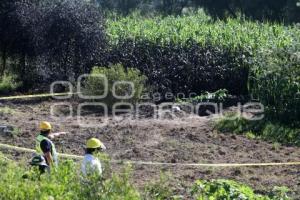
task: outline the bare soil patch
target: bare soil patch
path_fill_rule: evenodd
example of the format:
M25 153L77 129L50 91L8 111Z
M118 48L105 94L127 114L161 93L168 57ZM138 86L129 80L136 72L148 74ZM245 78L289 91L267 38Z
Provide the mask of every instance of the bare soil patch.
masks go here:
M97 128L80 128L75 114L67 119L59 118L52 118L50 114L50 106L58 101L48 101L44 102L27 102L3 103L0 107L8 107L5 113L0 113L0 125L9 125L19 129L12 134L0 134L0 143L10 144L22 147L34 148L34 140L38 132L38 123L43 120L50 121L54 127L54 132L69 132L53 139L59 152L80 155L84 153L85 140L93 136L101 139L107 147L107 152L112 159L119 160L147 161L175 163L250 163L273 162L287 162L300 161L300 148L276 145L262 141L249 139L243 136L217 133L212 127L210 118L194 116L187 118L181 117L170 120L157 120L149 118L131 120L129 115L124 115L117 119L97 117L90 113L85 114L83 121L100 124L107 121L107 125ZM275 186L288 186L293 192L294 199L300 199L300 166L223 168L208 168L198 167L137 165L133 167L133 180L136 185L141 188L150 180L158 179L161 172L169 172L173 175L170 183L179 195L187 196L188 192L187 188L197 179L232 179L248 184L261 193L271 190ZM24 153L16 152L10 150L0 149L0 151L8 155L19 158L27 157ZM118 164L113 164L113 169L119 169ZM68 109L61 109L62 113L68 113Z

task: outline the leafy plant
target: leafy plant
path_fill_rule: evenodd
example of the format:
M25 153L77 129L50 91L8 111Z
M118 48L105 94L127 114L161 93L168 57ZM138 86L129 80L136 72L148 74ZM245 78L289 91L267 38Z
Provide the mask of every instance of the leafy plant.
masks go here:
M15 91L15 90L21 86L21 83L17 81L16 82L16 78L14 76L5 74L2 78L1 76L0 85L0 96L1 94L3 95L8 94Z
M250 138L259 138L276 143L300 146L300 132L299 128L291 128L283 124L277 123L273 123L265 119L257 121L253 121L245 119L239 116L235 113L230 113L225 115L225 117L218 119L215 123L214 128L222 132L229 133L239 134L243 134Z
M4 107L0 107L0 115L11 114L17 113L15 112L17 111L9 107L5 106Z
M221 89L211 93L209 92L205 92L202 94L201 95L186 99L182 100L183 99L177 99L177 102L187 102L193 103L205 102L210 101L218 103L216 102L221 102L225 100L228 96L228 90L224 89Z
M172 199L173 193L173 192L171 188L170 189L169 180L170 178L165 174L161 174L159 179L158 181L154 181L150 183L149 182L145 188L145 192L144 193L145 199L150 200L161 200L174 199L173 197Z
M122 199L127 200L154 199L158 200L173 199L183 199L174 195L174 191L171 187L169 176L162 175L159 180L149 183L145 188L144 193L139 193L137 189L130 183L131 171L131 166L127 166L119 172L112 172L108 175L83 177L77 173L80 170L78 164L71 160L63 160L59 165L57 169L49 174L40 174L38 168L34 167L30 168L23 162L16 162L7 158L0 152L0 176L1 180L0 185L0 199L15 200L39 199L46 200L53 199L58 200L62 200L104 199ZM202 200L210 199L251 200L289 200L289 197L287 196L288 188L284 187L275 187L269 194L264 196L257 194L248 186L229 180L214 180L208 181L198 180L191 189L191 194L195 199ZM101 154L101 158L107 159L107 156ZM108 170L111 168L107 167L103 170Z
M192 39L201 46L211 45L215 47L225 48L226 47L237 50L241 47L244 49L249 49L253 54L257 50L264 48L268 49L274 47L283 48L293 45L294 42L299 41L299 38L296 38L300 31L296 26L284 26L280 24L264 22L265 23L258 23L250 21L237 19L219 20L212 22L209 17L203 16L203 13L196 13L192 15L184 16L165 16L157 15L151 18L144 17L135 13L125 17L116 17L107 19L107 24L109 24L106 31L112 44L116 45L125 39L131 39L135 41L147 41L166 46L170 44L185 44Z
M270 197L271 198L277 200L286 200L290 199L287 194L290 190L286 187L281 187L275 186L269 195Z
M248 53L241 50L237 51L227 48L219 48L211 45L203 46L192 39L183 44L175 42L163 45L157 42L146 40L137 40L125 39L112 49L109 61L113 63L121 63L126 67L133 67L138 69L148 77L148 84L152 86L154 92L159 92L163 97L168 91L176 95L183 92L187 97L191 93L198 95L206 91L215 91L219 89L225 88L232 94L246 94L247 90L248 58L243 55Z
M0 169L1 173L0 176L1 180L0 189L0 199L15 200L40 199L45 200L54 199L58 200L89 199L116 199L137 200L141 198L137 190L129 183L130 171L126 168L122 173L114 173L109 177L93 177L87 180L78 175L79 168L77 164L69 160L62 161L56 171L49 174L40 175L38 169L34 168L29 168L23 163L16 163L10 160L4 158L2 154L0 154Z
M300 49L299 43L294 46L289 48L277 50L271 49L262 51L259 56L256 57L256 66L251 69L252 73L251 82L251 92L255 98L259 99L261 103L265 106L268 118L271 120L276 120L289 125L296 127L300 124L299 120L300 112L297 108L300 107L300 99L298 95L300 92L300 63L296 53Z
M296 25L285 26L274 23L260 23L236 19L229 19L225 21L217 20L213 22L207 17L203 17L203 14L197 13L185 16L157 16L150 18L144 17L135 13L125 17L115 17L107 19L107 27L106 31L110 41L111 49L110 54L106 62L121 63L125 66L137 68L149 78L148 83L157 91L164 94L171 91L173 94L182 93L199 95L206 91L215 91L222 88L227 89L229 93L239 95L244 94L248 94L248 86L249 71L256 67L256 58L263 49L284 49L291 48L295 43L299 43L300 32ZM298 52L297 48L292 52Z
M103 102L107 104L110 109L115 103L124 102L136 103L140 98L142 93L145 89L146 76L142 75L139 70L131 68L126 69L121 65L115 65L107 68L103 67L94 67L90 75L86 80L84 86L84 93L90 96L103 95L107 88L107 96L103 98ZM116 85L117 81L123 81L124 83L117 84ZM102 77L106 77L107 81L107 85L105 87L105 78ZM123 99L117 96L127 97Z
M214 128L222 132L232 132L236 134L245 134L249 132L257 134L257 132L261 131L264 125L264 123L262 120L258 121L251 121L241 117L241 116L238 115L238 113L232 112L230 113L225 113L224 117L217 119L215 122Z
M200 200L212 199L245 200L273 200L278 199L286 200L291 199L286 196L286 191L282 190L282 194L279 194L279 196L275 195L265 196L257 194L250 187L243 184L238 183L234 181L228 180L224 180L220 179L222 180L213 180L209 181L201 180L196 181L192 188L191 193L195 199Z
M274 124L269 122L268 124L267 122L261 133L261 137L269 140L275 142L279 142L281 143L293 145L300 146L300 129L294 128L290 128L286 126L278 124Z

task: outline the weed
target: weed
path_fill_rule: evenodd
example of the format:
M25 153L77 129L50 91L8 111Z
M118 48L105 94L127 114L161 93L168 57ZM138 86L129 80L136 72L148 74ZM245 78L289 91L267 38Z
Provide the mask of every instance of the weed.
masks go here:
M1 172L0 176L1 180L0 189L0 199L13 200L41 199L44 200L48 199L63 200L71 200L76 199L80 200L85 199L128 199L136 200L140 199L140 195L136 189L129 182L130 171L126 168L120 174L113 173L110 178L104 179L100 177L89 177L89 184L85 184L81 176L78 175L79 167L77 164L69 160L62 161L56 171L48 174L39 175L38 170L34 168L30 168L26 167L25 163L17 163L7 160L0 154L0 168Z
M275 141L272 145L273 150L279 150L280 147L280 143L276 142Z
M102 67L94 67L90 75L87 79L85 83L84 90L87 95L93 95L91 96L99 95L103 95L106 89L109 94L103 100L110 109L114 103L118 102L125 102L136 103L140 98L142 93L145 89L146 76L142 75L139 70L131 68L126 69L121 65L115 65L108 68ZM105 86L103 77L96 77L99 76L103 76L104 74L107 79L108 85ZM119 81L124 82L119 84L115 84ZM133 85L128 84L128 82L132 83ZM123 96L119 97L116 96Z
M258 137L271 142L299 146L300 144L300 130L297 128L290 128L285 125L276 122L266 121L268 120L253 121L238 117L234 119L232 117L233 113L225 115L225 117L217 120L214 125L214 128L222 132L229 132L237 134L243 134L250 138L254 138Z
M21 83L16 81L16 78L14 76L8 75L5 74L2 78L1 76L0 85L0 95L5 95L10 93L14 91L21 86Z
M257 194L248 186L243 184L238 183L234 181L228 180L214 180L208 181L199 180L198 179L192 188L191 193L194 197L194 198L198 200L215 199L219 199L242 200L281 200L287 200L291 199L286 195L286 190L282 190L278 193L275 192L270 194L271 195L264 196ZM275 187L276 191L278 190Z
M109 176L96 176L83 177L77 173L79 167L74 161L68 160L63 160L57 169L49 174L48 173L40 175L37 168L30 168L23 162L17 163L4 157L4 155L0 154L0 176L1 180L0 185L0 199L13 200L19 200L36 199L47 200L51 199L60 200L109 199L140 200L140 199L171 200L175 200L184 199L180 196L174 195L175 190L170 186L174 181L169 174L161 174L160 179L147 184L142 194L130 183L131 171L131 166L126 166L119 172L114 172ZM251 188L245 185L228 180L216 180L208 181L198 180L191 189L191 194L194 198L199 200L210 199L219 199L246 200L250 199L265 200L289 200L287 195L288 189L285 187L275 187L266 197L255 193ZM101 158L107 159L107 155L100 155ZM110 167L106 167L104 170L110 169Z
M170 189L169 180L170 179L169 175L161 173L160 178L158 181L154 181L148 184L145 189L145 199L153 200L151 199L159 200L172 199L174 198L170 198L173 196L173 192L171 188Z
M248 139L255 139L256 138L255 134L251 131L247 131L249 132L245 132L247 133L245 134Z
M14 114L15 112L15 110L6 106L4 107L0 107L0 115L3 114L1 115L6 114Z
M205 92L202 94L191 98L185 99L176 99L176 102L180 103L187 102L193 103L206 102L211 101L215 103L219 102L223 102L228 96L228 90L224 89L221 89L214 92Z

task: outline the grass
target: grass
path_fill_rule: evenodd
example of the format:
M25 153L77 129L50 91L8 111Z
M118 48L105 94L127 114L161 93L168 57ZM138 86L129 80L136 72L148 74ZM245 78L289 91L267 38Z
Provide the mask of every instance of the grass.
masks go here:
M1 78L0 83L0 95L5 95L10 93L14 91L21 86L21 83L16 81L14 76L8 75L6 74L2 77L0 77Z
M0 107L0 114L14 114L16 111L13 109L6 106L2 107Z
M170 186L170 175L161 173L160 178L157 182L157 180L150 182L146 185L144 193L145 197L145 199L149 200L154 199L158 200L169 199L176 199L176 196L173 195L174 191L173 190Z
M215 180L207 181L197 180L192 189L192 193L195 199L199 200L214 199L223 199L256 200L287 200L291 199L286 195L287 188L283 187L275 187L269 194L264 196L255 193L249 186L242 184L236 182L231 180Z
M223 118L218 119L215 123L214 127L219 131L227 133L241 134L245 136L250 139L258 138L275 143L290 145L300 146L300 129L296 128L291 128L285 125L279 123L266 120L254 121L247 120L241 117L237 117L233 118L235 113L226 114Z
M223 102L228 96L228 91L225 89L220 89L214 92L206 92L200 95L194 97L182 99L178 98L175 101L178 103L184 103L189 102L187 103L192 103L196 104L200 102L208 102L210 101L215 103L219 102Z
M93 96L98 95L100 96L104 94L106 89L107 95L101 101L107 105L110 110L115 103L125 102L130 103L136 103L140 98L145 89L146 76L141 74L141 73L138 69L132 68L125 69L122 65L118 64L108 67L110 68L100 67L93 67L92 71L85 82L84 93L88 95L92 95ZM107 80L107 84L104 84L103 77L104 74ZM116 84L118 80L120 84ZM132 84L128 84L129 81Z
M21 132L22 131L18 128L14 127L11 133L14 137L18 136Z
M62 161L58 169L50 174L39 175L37 169L33 168L29 169L24 163L17 163L3 158L3 156L0 156L1 183L0 184L0 199L13 200L19 199L17 200L37 199L46 200L50 199L61 200L86 199L130 199L135 200L140 199L140 195L136 189L130 184L129 177L130 172L126 167L123 172L118 174L114 173L104 180L100 177L93 177L88 180L83 180L78 174L79 168L77 164L70 160Z
M57 169L49 174L39 174L38 169L34 168L29 168L25 162L17 162L10 160L0 153L0 176L1 180L0 185L0 199L13 200L21 200L34 199L47 200L51 199L60 200L80 200L89 199L110 200L114 199L131 200L149 199L154 200L172 199L174 200L185 199L185 197L175 195L175 190L170 186L175 183L170 177L162 174L160 179L147 184L144 191L139 191L131 184L131 166L124 167L120 172L111 172L108 160L105 160L105 165L103 177L96 176L85 179L79 175L79 165L73 161L69 160L63 160ZM187 191L190 191L190 195L200 200L205 199L230 199L234 200L259 199L267 200L276 199L286 200L290 199L286 195L287 189L283 190L280 186L273 191L267 192L268 195L263 196L255 193L251 188L243 184L228 180L216 180L208 181L198 180L191 189L187 188Z

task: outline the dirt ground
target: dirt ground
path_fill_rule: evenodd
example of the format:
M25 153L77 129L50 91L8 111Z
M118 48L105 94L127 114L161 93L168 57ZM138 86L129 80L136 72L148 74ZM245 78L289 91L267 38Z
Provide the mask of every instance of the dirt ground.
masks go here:
M81 155L84 153L84 146L86 139L93 136L102 140L107 148L107 152L113 160L151 161L156 162L179 163L249 163L272 162L287 162L300 161L300 148L283 146L258 140L248 139L243 136L239 136L228 133L217 133L212 127L212 120L208 117L192 116L166 120L157 120L148 118L131 120L129 115L123 115L117 119L98 117L86 111L83 118L84 123L95 123L103 125L98 128L83 128L79 126L75 111L70 118L53 118L50 114L51 105L64 102L50 101L41 102L3 102L0 106L0 125L10 125L19 129L12 134L0 134L0 143L15 145L21 147L34 148L34 139L38 132L38 125L41 120L50 121L54 127L54 132L62 131L69 132L56 138L54 142L59 152ZM184 195L188 200L189 188L196 179L233 179L252 186L258 192L263 193L270 190L275 186L286 186L290 188L295 199L300 199L300 166L251 167L238 167L218 168L174 166L133 165L133 181L137 187L142 188L149 181L157 180L163 171L171 174L170 183L178 195ZM5 154L20 158L25 154L9 150L0 149ZM60 108L60 113L66 114L69 110ZM119 165L113 163L113 169L120 169ZM103 123L107 120L107 124Z

